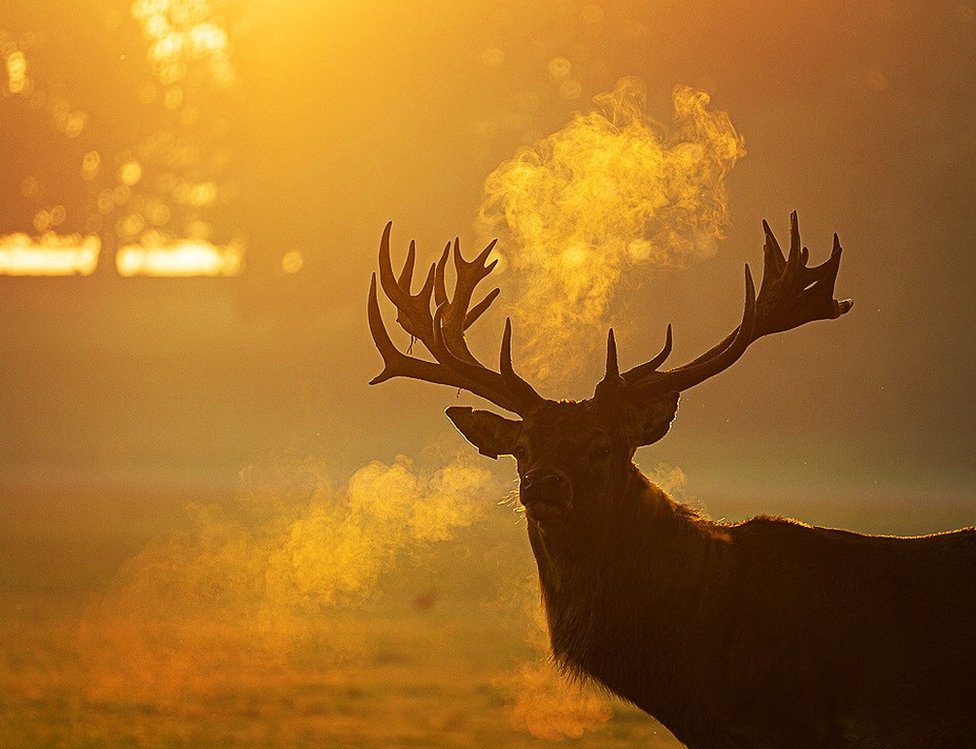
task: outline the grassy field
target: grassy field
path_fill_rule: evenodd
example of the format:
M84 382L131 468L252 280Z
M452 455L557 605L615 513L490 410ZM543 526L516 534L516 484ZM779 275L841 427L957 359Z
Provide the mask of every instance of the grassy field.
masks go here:
M0 536L0 748L61 747L533 747L563 741L578 747L679 746L659 724L628 705L566 685L545 663L531 558L520 522L508 508L498 507L451 539L401 554L370 590L339 602L269 598L267 580L255 586L263 558L250 536L225 532L216 545L201 546L202 528L190 525L177 504L164 512L144 498L92 496L6 498Z

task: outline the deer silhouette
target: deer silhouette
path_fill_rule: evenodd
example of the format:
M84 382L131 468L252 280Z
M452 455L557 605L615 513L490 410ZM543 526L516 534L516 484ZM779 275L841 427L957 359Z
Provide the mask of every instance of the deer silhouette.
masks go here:
M655 717L690 748L798 747L976 747L976 528L913 538L873 536L765 516L734 524L713 522L674 500L645 477L632 460L636 449L664 438L675 416L680 393L731 366L758 337L846 314L853 303L832 298L842 250L836 235L828 261L810 268L793 213L788 256L784 254L765 220L764 271L758 295L746 265L744 310L740 324L719 344L687 364L662 371L673 342L670 325L662 351L648 361L621 373L613 333L609 332L605 373L592 398L579 402L546 400L512 368L510 321L505 322L498 372L486 367L471 354L463 334L499 295L497 287L471 308L473 292L498 261L487 263L494 241L470 263L463 258L456 239L431 266L420 292L413 294L414 242L399 276L392 270L389 223L379 245L379 281L404 331L427 347L433 362L400 352L382 322L374 273L367 302L369 326L385 365L372 384L402 376L463 389L521 417L517 420L469 407L452 406L445 412L460 432L485 456L515 456L530 542L537 564L554 660L571 676L595 681ZM452 297L446 292L445 271L451 253L457 275Z

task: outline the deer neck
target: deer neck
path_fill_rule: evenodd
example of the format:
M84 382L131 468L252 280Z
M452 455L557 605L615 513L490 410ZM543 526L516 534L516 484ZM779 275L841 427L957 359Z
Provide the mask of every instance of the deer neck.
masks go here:
M707 630L704 619L715 613L722 572L729 567L720 560L730 552L722 530L673 500L631 464L610 512L603 513L597 527L591 529L587 539L564 539L566 549L530 527L530 538L536 555L554 658L570 672L595 679L628 700L657 693L650 680L659 679L661 700L682 700L680 692L667 676L670 664L695 656L695 632ZM574 540L587 546L584 553L567 553ZM656 715L666 712L666 705L655 704Z

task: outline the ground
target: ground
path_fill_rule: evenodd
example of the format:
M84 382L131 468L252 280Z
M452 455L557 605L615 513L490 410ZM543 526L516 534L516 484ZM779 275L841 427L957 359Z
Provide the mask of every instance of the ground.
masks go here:
M320 607L271 626L260 615L262 601L228 601L224 582L213 583L213 609L180 583L185 555L163 570L164 551L186 543L186 514L172 498L121 496L67 491L60 499L28 493L6 495L0 514L0 745L8 749L51 747L409 747L533 747L559 742L579 747L679 747L661 725L634 708L589 691L579 694L562 683L545 665L541 633L535 621L533 568L521 521L507 507L497 507L475 525L404 560L368 595L340 606ZM146 593L145 580L161 586ZM177 584L177 593L165 587L166 580Z

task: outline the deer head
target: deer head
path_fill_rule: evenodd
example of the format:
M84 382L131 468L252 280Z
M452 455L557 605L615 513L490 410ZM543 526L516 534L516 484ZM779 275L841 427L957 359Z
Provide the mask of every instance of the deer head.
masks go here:
M412 241L401 273L395 276L390 255L390 223L383 232L379 254L379 284L397 309L397 322L412 338L420 341L435 361L421 359L400 351L390 339L380 314L375 273L369 291L368 319L373 339L383 358L384 369L370 384L401 376L465 389L520 417L516 420L487 411L455 406L445 412L464 436L486 456L514 455L520 480L520 499L530 520L530 531L557 536L584 532L600 514L614 510L614 503L624 501L628 493L619 491L636 448L659 441L668 431L676 413L680 393L730 367L760 336L791 329L815 320L836 318L850 310L853 302L832 299L842 251L836 234L830 259L817 267L807 267L809 252L801 244L795 211L791 216L790 248L786 257L765 220L764 269L757 298L749 267L745 266L745 301L741 322L725 339L690 363L662 371L672 347L672 329L668 326L664 346L652 359L621 373L613 331L609 330L605 374L591 398L580 402L546 400L514 370L511 354L512 324L506 319L497 372L474 358L465 341L464 331L480 317L499 294L497 287L470 308L475 288L490 273L497 261L486 264L495 242L488 245L472 262L464 261L456 238L430 268L418 294L411 291L416 249ZM445 267L452 253L457 276L452 296L447 296Z

